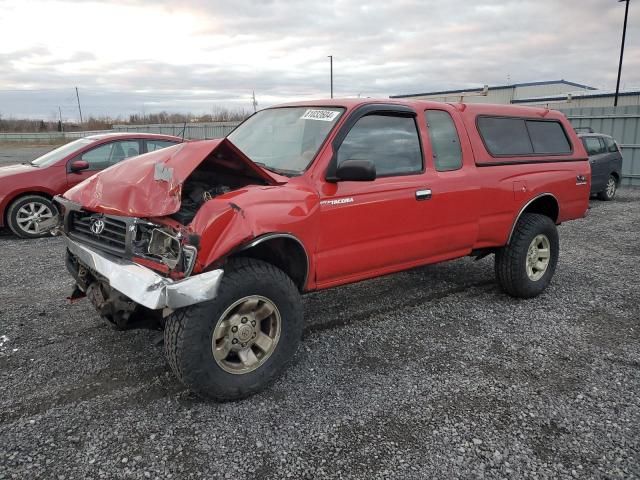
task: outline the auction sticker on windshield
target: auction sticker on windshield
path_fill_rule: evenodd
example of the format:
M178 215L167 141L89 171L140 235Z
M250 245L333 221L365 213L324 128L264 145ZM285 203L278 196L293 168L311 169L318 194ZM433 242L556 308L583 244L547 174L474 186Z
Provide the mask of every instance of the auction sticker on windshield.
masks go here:
M312 109L308 109L300 118L302 119L326 121L330 122L334 120L341 112L329 110Z

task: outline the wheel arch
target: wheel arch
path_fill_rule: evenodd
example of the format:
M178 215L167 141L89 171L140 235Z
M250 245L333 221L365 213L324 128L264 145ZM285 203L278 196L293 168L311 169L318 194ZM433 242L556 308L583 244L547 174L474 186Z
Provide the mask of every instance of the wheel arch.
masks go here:
M41 190L29 190L27 191L22 191L17 193L13 196L7 199L5 202L4 210L2 214L3 225L8 225L8 213L11 207L15 202L20 200L21 198L33 195L43 197L51 201L55 195L45 191Z
M614 177L616 181L616 184L619 185L621 181L621 176L618 172L614 170L609 174Z
M262 235L256 238L239 248L231 257L249 257L259 259L272 264L286 273L293 281L301 292L304 290L307 283L310 265L308 253L302 241L292 234L288 233L279 233L275 232Z
M551 193L546 192L538 195L528 201L520 210L511 227L507 243L510 244L517 224L524 213L535 213L544 215L550 218L555 223L557 223L559 216L559 203L556 197Z

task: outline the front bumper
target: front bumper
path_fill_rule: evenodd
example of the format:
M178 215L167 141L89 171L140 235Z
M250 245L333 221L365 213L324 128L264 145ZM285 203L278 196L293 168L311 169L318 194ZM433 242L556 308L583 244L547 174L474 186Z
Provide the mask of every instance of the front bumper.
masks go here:
M147 268L128 260L97 251L76 242L65 236L67 247L70 252L83 266L107 279L111 287L137 303L153 310L166 308L175 309L210 300L216 297L223 274L223 269L218 269L206 272L176 281L162 276Z

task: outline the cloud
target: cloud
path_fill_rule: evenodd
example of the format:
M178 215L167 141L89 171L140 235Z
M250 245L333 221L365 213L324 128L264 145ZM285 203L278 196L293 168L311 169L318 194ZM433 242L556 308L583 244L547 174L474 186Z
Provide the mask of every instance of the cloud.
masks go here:
M254 89L262 106L279 101L326 97L329 89L328 54L334 55L334 88L337 96L377 96L499 84L562 78L603 88L614 88L624 5L596 0L482 0L474 2L399 1L362 3L354 0L308 2L301 0L259 0L211 1L133 0L90 3L82 1L41 2L28 8L19 0L3 1L6 28L0 29L0 113L5 116L25 111L32 115L49 115L53 104L62 102L78 85L87 103L86 111L113 115L161 109L206 112L216 105L249 107L249 97ZM631 4L622 85L640 87L640 19ZM37 8L44 20L35 19L31 12ZM64 107L73 113L73 102L66 102Z

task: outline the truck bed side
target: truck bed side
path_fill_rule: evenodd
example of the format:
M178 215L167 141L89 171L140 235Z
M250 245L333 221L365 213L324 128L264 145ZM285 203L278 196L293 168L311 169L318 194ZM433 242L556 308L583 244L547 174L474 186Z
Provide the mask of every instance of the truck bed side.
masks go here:
M590 169L587 155L582 144L567 119L561 113L544 109L535 109L539 117L531 118L531 108L521 117L535 121L555 121L561 124L571 147L571 152L562 154L496 155L491 153L478 129L478 117L483 115L515 118L513 108L506 107L503 113L499 106L492 105L490 110L485 106L477 104L459 107L474 153L478 182L486 200L481 203L478 220L479 224L478 238L475 248L485 248L504 245L508 242L516 221L525 209L542 209L558 224L568 220L585 217L588 208L590 184Z

